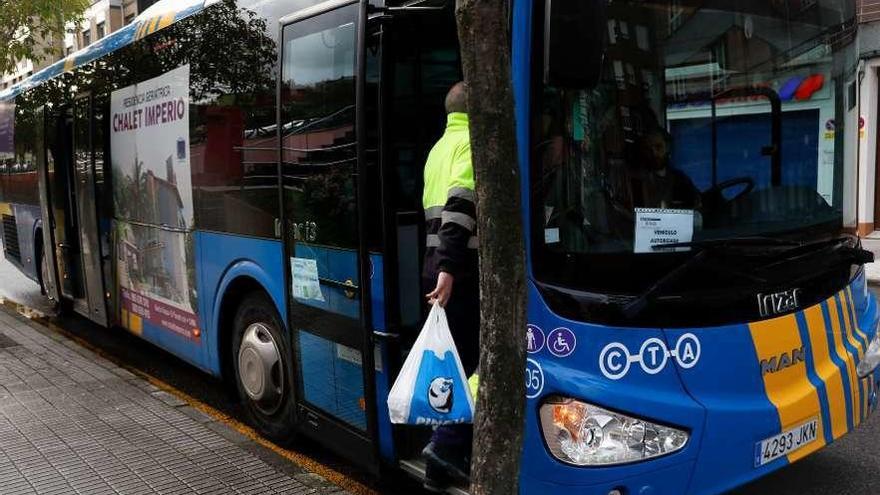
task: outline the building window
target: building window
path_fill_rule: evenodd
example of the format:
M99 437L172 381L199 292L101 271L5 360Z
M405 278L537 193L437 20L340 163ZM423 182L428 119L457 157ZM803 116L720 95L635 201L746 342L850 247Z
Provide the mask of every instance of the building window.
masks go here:
M91 44L91 34L90 29L87 29L83 31L82 30L83 47L88 46Z
M626 79L624 65L621 60L614 60L613 64L615 79L617 83L618 89L626 89Z
M646 51L650 51L651 47L650 39L648 29L645 25L636 25L636 33L637 45L641 50Z
M97 33L96 34L96 39L100 39L104 37L105 35L105 22L101 22L97 24L96 29Z
M683 24L685 11L682 0L670 0L670 5L668 11L668 19L669 33L672 34Z
M627 22L623 20L618 20L618 33L621 39L628 40L630 39L629 31L629 27Z

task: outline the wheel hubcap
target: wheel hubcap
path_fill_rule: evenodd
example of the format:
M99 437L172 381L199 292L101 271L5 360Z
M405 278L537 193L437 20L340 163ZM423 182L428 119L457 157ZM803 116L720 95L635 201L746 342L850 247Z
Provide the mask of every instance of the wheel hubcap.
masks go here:
M240 381L246 393L258 409L267 414L274 413L280 407L284 389L281 354L278 346L272 334L263 323L253 323L245 331L241 342L238 358Z

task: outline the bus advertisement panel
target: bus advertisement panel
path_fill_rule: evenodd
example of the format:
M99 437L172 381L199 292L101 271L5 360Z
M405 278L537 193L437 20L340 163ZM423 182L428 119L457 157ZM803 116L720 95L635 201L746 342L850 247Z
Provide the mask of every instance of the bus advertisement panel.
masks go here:
M141 319L188 338L197 338L199 334L193 285L188 268L193 262L187 248L187 231L193 227L193 203L189 155L189 65L184 65L158 77L112 92L111 100L110 142L114 180L114 204L116 213L117 269L123 309L122 323L135 332L142 332Z

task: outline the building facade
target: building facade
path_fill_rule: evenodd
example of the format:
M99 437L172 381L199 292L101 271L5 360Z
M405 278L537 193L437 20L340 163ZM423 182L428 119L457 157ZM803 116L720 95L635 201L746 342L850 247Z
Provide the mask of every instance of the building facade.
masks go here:
M880 90L880 0L859 0L859 58L857 67L859 124L858 129L858 157L857 166L858 180L852 199L857 209L857 232L862 236L880 236L880 174L878 170L878 126L880 122L880 99L877 94Z

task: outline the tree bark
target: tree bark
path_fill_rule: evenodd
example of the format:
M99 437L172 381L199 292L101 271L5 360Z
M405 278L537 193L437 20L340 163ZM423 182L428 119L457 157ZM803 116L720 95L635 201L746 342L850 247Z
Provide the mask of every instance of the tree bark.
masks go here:
M479 237L481 327L480 382L475 413L471 484L471 495L518 493L519 469L523 437L523 421L525 401L525 259L519 171L517 156L507 8L508 0L457 0L456 14L465 82L468 88L468 108L472 157L476 183L477 221Z

